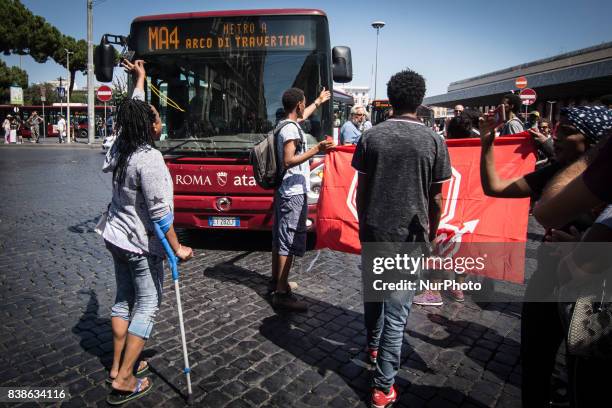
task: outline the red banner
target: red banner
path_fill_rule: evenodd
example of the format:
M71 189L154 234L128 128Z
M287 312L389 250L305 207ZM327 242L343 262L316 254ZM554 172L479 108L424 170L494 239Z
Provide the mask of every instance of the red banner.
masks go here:
M489 264L486 271L488 277L522 283L524 267L524 245L517 245L526 241L529 206L529 199L502 199L485 196L480 183L480 139L447 139L452 167L452 179L445 183L443 190L444 204L436 241L443 255L461 255L467 248L461 249L461 243L493 243L497 245L483 245L488 251ZM358 224L355 197L357 186L357 172L350 166L355 147L349 146L340 146L326 156L322 189L318 204L317 237L317 248L325 248L357 254L361 250L358 233ZM535 158L532 140L522 134L498 138L495 142L495 157L497 171L501 178L519 177L534 170ZM476 245L469 245L472 256ZM506 249L501 243L508 243Z

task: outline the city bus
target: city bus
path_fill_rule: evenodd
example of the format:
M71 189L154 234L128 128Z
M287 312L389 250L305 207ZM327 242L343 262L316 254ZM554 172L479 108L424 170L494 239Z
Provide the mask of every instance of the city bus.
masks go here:
M371 104L371 121L373 125L375 125L384 121L389 117L391 106L388 100L373 100ZM425 125L429 127L433 127L435 123L434 118L434 113L432 109L424 105L420 105L417 109L417 116Z
M338 143L339 139L339 135L340 129L345 122L350 119L350 113L351 109L354 105L354 100L353 96L338 90L333 90L333 112L334 118L333 137L334 143Z
M146 100L159 110L163 125L162 137L157 147L163 154L174 183L175 225L195 229L221 228L229 229L270 230L272 225L273 191L260 188L255 181L249 161L249 150L269 133L284 115L281 99L283 92L292 86L304 90L307 104L311 104L323 89L332 90L333 82L344 83L352 80L351 56L349 47L330 47L328 20L324 11L310 9L274 9L183 13L138 17L132 22L129 37L104 35L96 56L96 77L103 82L111 82L115 55L109 43L125 44L125 54L146 61ZM333 134L333 105L331 101L320 106L303 125L307 148ZM316 220L316 205L320 191L323 157L319 155L310 162L312 191L308 194L309 210L307 224L310 229Z
M372 126L382 122L388 118L390 110L391 110L391 106L388 100L373 100L371 103L371 110L370 114Z
M3 120L8 114L19 117L21 121L21 125L19 131L24 138L30 138L31 134L30 127L24 124L35 110L42 119L43 117L43 105L30 105L18 106L18 111L15 113L15 105L0 105L0 120ZM59 119L59 115L62 114L66 117L67 111L67 103L58 104L44 105L44 122L46 125L45 134L43 131L42 124L39 132L41 139L43 136L50 137L58 137L57 123ZM71 133L81 138L87 138L88 134L87 123L87 105L78 103L70 103L70 113ZM96 118L103 122L104 114L104 106L96 106L95 111ZM111 106L107 106L107 116L112 115L113 111Z

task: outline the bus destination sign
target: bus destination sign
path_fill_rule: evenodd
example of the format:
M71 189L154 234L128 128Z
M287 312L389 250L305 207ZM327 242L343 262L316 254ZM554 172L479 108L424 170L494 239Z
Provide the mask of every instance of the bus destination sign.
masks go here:
M215 18L183 20L150 21L139 23L134 23L132 30L132 38L136 38L136 51L140 54L208 51L281 50L312 50L316 48L316 22L311 20L296 20L285 18L242 17L240 18Z

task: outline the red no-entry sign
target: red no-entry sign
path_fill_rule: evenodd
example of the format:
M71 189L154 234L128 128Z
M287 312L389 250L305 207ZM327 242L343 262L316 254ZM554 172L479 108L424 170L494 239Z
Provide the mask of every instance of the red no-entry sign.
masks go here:
M530 105L534 103L535 103L537 96L536 92L533 89L527 88L521 91L519 95L522 101L523 106L524 105Z
M99 101L103 102L107 102L111 100L112 98L112 89L105 85L103 85L98 88L97 93L97 97Z
M518 77L515 81L515 84L516 88L521 89L526 88L527 86L527 80L525 76L520 76L522 77Z

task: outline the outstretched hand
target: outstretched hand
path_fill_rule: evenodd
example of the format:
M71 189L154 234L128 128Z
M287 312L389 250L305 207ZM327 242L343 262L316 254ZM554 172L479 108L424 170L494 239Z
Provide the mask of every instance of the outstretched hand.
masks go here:
M490 115L486 115L481 117L479 121L479 127L481 142L482 146L488 146L492 145L495 138L495 129L496 125L494 116Z
M318 96L316 101L317 101L319 105L327 101L331 98L331 92L324 87L319 96Z
M128 72L130 72L140 78L140 77L144 78L146 74L146 72L144 66L145 62L142 60L137 60L132 63L126 59L124 59L121 64L126 70Z
M540 143L543 143L547 141L548 139L549 138L540 132L533 129L528 129L529 132L533 139Z
M335 145L333 142L333 141L328 140L324 140L320 142L317 145L319 152L325 152L329 151L335 147Z

